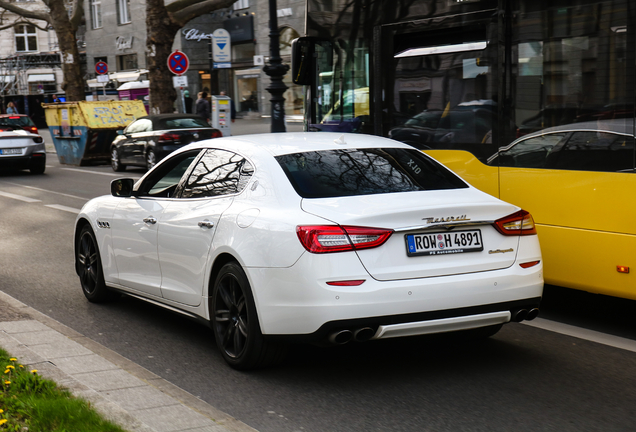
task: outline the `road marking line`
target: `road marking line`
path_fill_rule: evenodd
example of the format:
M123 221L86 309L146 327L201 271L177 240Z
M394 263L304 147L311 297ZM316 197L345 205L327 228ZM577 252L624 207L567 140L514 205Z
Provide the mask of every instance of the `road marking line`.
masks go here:
M8 184L15 186L36 190L49 193L51 194L55 194L76 199L79 199L84 201L88 201L90 198L81 197L73 195L62 193L55 191L39 188L37 187L24 185L16 183L8 182L2 182Z
M97 172L89 170L70 168L60 168L63 170L79 172L86 173L102 175L114 177L121 177L121 174L110 173L102 172Z
M6 192L0 192L0 195L3 196L14 199L29 203L40 202L42 201L40 200L31 198Z
M636 352L636 341L587 329L544 319L538 318L534 320L521 322L526 325L574 337L633 352Z
M74 208L61 205L57 205L56 204L52 205L45 205L45 207L47 207L60 210L77 214L79 214L81 210L79 209Z

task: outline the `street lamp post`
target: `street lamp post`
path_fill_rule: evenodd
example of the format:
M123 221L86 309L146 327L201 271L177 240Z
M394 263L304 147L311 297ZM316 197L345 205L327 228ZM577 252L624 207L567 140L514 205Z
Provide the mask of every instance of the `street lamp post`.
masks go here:
M284 100L283 93L287 90L287 86L283 82L283 78L290 66L282 64L279 47L279 34L277 20L277 7L276 0L269 0L269 13L270 17L269 21L270 33L270 57L269 64L265 65L263 70L270 78L270 84L266 89L271 95L271 115L272 121L271 128L271 132L286 132L285 121Z

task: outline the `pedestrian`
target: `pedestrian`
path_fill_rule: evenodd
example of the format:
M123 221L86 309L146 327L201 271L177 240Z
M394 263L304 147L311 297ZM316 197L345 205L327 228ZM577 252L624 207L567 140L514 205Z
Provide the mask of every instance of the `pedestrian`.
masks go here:
M61 102L58 97L54 94L53 96L52 94L53 103L56 103Z
M236 116L236 112L233 100L230 97L231 116L231 121L234 122L235 122ZM227 96L226 91L222 90L224 91L220 91L220 95L225 96Z
M18 111L15 105L11 100L7 105L6 112L8 114L18 114Z
M185 90L184 93L185 113L192 113L192 111L193 99L191 98L188 90Z
M207 99L207 92L199 92L198 97L195 108L196 110L196 114L203 118L210 124L210 105Z

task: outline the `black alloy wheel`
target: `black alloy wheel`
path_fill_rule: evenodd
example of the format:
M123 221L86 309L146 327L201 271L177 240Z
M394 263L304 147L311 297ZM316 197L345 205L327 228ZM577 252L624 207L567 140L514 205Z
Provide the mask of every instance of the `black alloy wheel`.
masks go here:
M40 162L42 163L35 164L30 167L30 173L33 174L42 174L45 172L45 168L46 168L45 162Z
M76 260L77 272L80 278L81 287L84 294L89 301L98 303L110 300L118 297L118 294L108 289L105 284L101 262L101 258L95 237L93 232L89 225L85 225L81 231L76 246Z
M119 153L116 147L112 147L111 152L111 166L113 170L113 171L118 172L124 171L127 167L121 163Z
M156 156L153 150L149 149L146 154L146 166L149 171L152 168L156 165Z
M284 345L274 344L264 338L261 332L256 312L255 304L247 277L241 267L236 262L230 262L221 269L216 279L211 297L212 325L217 345L227 363L235 369L244 370L257 368L277 363L283 359L286 349Z

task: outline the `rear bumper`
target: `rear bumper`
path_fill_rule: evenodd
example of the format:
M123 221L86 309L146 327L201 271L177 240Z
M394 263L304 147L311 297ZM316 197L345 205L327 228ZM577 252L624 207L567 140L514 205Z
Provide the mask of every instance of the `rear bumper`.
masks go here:
M37 152L39 153L34 153L23 156L4 156L0 157L0 168L4 169L17 170L36 168L46 165L46 153L42 152Z
M314 332L309 334L285 335L265 335L271 338L291 342L319 342L329 340L331 336L342 331L348 331L355 335L360 329L371 329L374 333L370 340L451 332L503 324L511 321L512 312L522 309L529 310L539 307L541 298L537 297L517 301L438 311L409 314L373 317L358 319L349 319L327 322Z
M283 335L314 339L319 339L333 330L369 327L376 329L383 326L485 314L496 312L509 312L517 309L538 307L543 290L543 269L541 264L527 269L521 268L517 263L505 269L447 276L389 281L378 281L370 278L354 254L340 254L337 261L323 262L314 255L305 261L303 256L292 268L264 269L245 268L254 292L262 333L266 335ZM332 286L325 283L330 280L344 280L338 274L346 275L346 279L366 279L360 286ZM466 328L479 327L480 325L469 324Z

